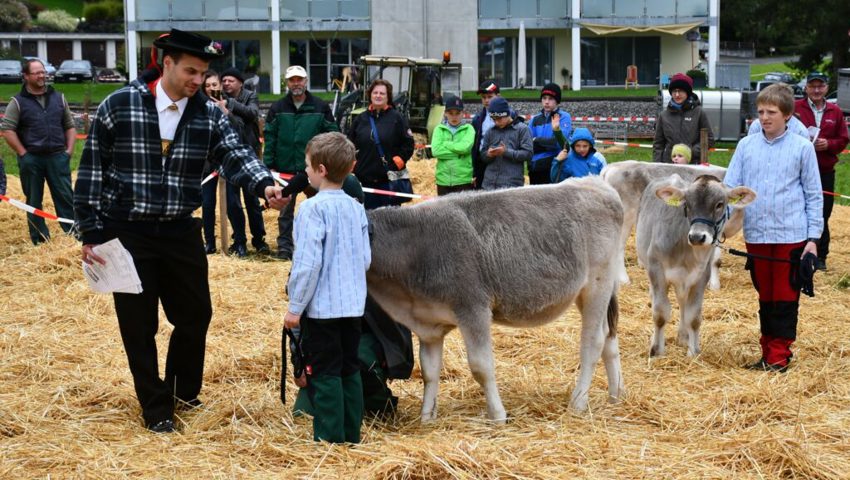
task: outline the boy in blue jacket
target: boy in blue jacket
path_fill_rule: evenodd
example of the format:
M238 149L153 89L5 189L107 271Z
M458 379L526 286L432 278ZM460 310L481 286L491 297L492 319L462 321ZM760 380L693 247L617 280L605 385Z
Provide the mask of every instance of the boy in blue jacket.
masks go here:
M595 150L595 141L590 131L586 128L576 128L570 139L572 150L568 153L566 149L560 152L552 164L550 178L552 183L558 183L570 177L583 177L589 175L598 175L607 164L603 155Z
M561 89L557 84L549 83L542 88L540 95L542 110L532 118L529 126L532 135L533 149L533 154L528 171L530 184L550 184L550 173L553 161L560 151L567 146L567 140L571 134L572 127L570 114L559 108L561 100Z

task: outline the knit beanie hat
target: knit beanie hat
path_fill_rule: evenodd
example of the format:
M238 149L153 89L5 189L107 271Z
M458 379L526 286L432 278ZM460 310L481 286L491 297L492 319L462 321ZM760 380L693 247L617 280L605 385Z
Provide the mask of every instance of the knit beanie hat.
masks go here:
M510 108L507 101L502 96L497 96L491 100L488 108L488 112L491 117L504 117L510 115Z
M681 73L676 73L670 80L668 87L668 91L671 92L675 89L680 89L686 91L690 96L693 92L693 81L688 75Z
M225 70L220 74L220 78L223 79L228 76L233 77L241 82L245 82L242 74L237 68L232 67Z
M691 148L684 144L679 143L673 146L671 154L671 157L675 155L682 155L686 159L688 163L690 163L692 156Z
M541 100L543 96L547 95L551 96L555 99L557 103L561 103L561 93L562 95L561 89L557 84L553 83L547 83L542 89L540 95Z

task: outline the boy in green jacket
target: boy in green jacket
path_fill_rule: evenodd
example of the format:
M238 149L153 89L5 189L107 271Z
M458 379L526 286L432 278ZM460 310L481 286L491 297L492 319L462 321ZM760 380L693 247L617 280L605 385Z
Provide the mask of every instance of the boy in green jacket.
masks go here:
M431 146L432 154L437 158L436 175L437 193L441 196L451 193L473 189L472 179L473 175L472 156L471 152L475 136L474 128L469 124L463 122L463 102L458 96L447 96L445 103L445 120L437 126L434 131Z

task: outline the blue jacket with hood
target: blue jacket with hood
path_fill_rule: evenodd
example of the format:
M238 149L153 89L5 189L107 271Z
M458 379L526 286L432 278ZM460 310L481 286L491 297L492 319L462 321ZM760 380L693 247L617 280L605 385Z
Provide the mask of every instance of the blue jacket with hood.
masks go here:
M577 141L584 140L590 143L591 147L587 155L583 157L578 154L572 147L566 159L559 161L557 160L553 161L550 173L551 183L558 183L570 177L582 177L590 175L598 175L607 164L604 156L596 151L595 146L595 141L587 128L576 128L569 140L571 148Z

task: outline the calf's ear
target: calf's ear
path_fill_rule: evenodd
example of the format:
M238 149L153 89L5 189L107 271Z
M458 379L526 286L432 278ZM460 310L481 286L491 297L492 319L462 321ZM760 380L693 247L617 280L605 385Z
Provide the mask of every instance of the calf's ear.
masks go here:
M678 188L671 185L660 187L655 192L657 197L672 207L679 207L682 205L682 201L684 197L684 192Z
M728 195L728 204L733 208L742 208L748 205L754 201L756 197L756 192L746 186L741 186L730 189Z

